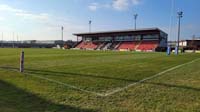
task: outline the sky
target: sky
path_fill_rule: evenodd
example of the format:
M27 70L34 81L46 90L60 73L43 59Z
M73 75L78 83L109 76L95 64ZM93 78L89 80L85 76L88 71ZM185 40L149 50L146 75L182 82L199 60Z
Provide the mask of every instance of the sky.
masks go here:
M117 30L134 29L134 14L138 13L137 24L137 28L148 28L157 27L169 34L169 40L176 40L177 36L177 11L183 11L184 13L183 17L181 20L181 39L190 39L193 35L200 36L200 14L197 12L200 10L199 3L200 5L200 0L0 0L0 35L1 39L6 40L61 40L61 26L65 27L64 28L64 40L77 40L73 33L88 32L89 28L88 21L92 19L92 31L100 31Z

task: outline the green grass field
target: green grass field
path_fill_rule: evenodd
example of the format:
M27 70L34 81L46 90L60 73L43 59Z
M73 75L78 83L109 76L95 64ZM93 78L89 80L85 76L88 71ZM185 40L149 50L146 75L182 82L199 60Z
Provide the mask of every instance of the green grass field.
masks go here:
M126 52L100 51L78 51L68 50L46 49L25 49L25 70L24 74L18 73L19 65L19 56L22 49L0 49L0 112L72 112L82 112L111 111L116 112L120 111L141 112L161 112L194 111L200 111L200 59L190 63L193 60L200 58L200 54L182 54L178 56L172 55L167 57L165 53L148 53ZM156 74L185 63L189 63L176 69L163 74L160 76L129 87L126 89L107 96L100 96L97 94L102 94L109 93L128 86L129 85L155 75Z

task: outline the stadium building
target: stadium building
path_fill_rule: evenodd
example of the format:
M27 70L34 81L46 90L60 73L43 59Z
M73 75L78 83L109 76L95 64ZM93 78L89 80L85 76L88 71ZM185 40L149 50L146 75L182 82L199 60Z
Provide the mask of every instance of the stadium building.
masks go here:
M93 50L111 50L130 51L159 51L164 49L167 47L168 35L164 32L161 30L157 28L150 28L146 29L129 30L113 31L98 32L84 33L77 33L73 35L77 36L77 41L79 41L76 47L76 49Z

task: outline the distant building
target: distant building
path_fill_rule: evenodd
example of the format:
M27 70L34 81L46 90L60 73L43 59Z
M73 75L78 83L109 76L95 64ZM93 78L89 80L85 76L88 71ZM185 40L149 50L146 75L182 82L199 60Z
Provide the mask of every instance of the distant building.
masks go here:
M148 28L146 29L129 30L109 31L100 32L82 33L75 33L74 35L78 36L77 37L77 41L79 41L79 43L76 47L77 49L96 50L121 50L134 51L132 50L139 51L153 51L165 49L167 46L168 34L161 30L157 28Z
M200 50L200 39L195 39L193 40L183 40L179 42L179 46L186 50Z
M58 45L62 47L67 46L67 48L71 48L72 47L77 43L73 41L69 41L55 40L24 40L22 41L1 41L0 43L0 47L5 48L15 47L16 48L52 48L57 46Z

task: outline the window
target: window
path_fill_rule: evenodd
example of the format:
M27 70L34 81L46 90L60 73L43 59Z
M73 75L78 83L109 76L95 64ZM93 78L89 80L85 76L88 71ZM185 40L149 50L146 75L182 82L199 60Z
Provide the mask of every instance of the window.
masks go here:
M92 37L86 37L85 40L88 41L92 41Z
M138 35L134 36L135 40L140 41L141 39L141 35Z
M112 37L105 37L105 41L112 41Z
M99 37L100 42L101 41L104 41L106 39L103 37Z
M159 35L157 34L148 34L150 35L145 35L143 36L143 40L158 40L159 39Z
M120 41L126 40L125 39L125 37L123 36L119 36L116 38Z

